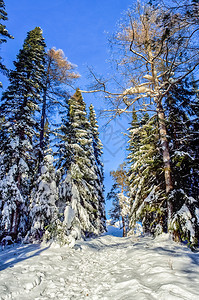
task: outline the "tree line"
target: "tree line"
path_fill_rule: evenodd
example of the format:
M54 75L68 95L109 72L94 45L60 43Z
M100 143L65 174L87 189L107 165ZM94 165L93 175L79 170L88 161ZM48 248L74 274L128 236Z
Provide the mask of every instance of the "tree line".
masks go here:
M182 0L180 6L175 0L168 3L153 0L148 3L134 3L123 18L117 31L110 40L112 45L112 62L116 72L109 78L98 77L93 70L89 70L94 79L94 89L88 92L103 93L109 108L103 111L114 118L126 113L132 116L128 134L127 157L125 163L112 173L115 183L107 198L114 199L114 206L110 213L114 223L121 216L125 235L135 234L140 221L145 233L158 234L169 232L174 240L184 240L194 247L198 247L199 231L199 179L198 96L198 77L199 55L198 38L199 26L198 19L199 3L195 0ZM1 225L4 231L27 234L40 239L43 234L70 243L82 235L87 236L100 233L105 229L105 221L103 187L103 166L101 161L102 145L99 139L98 127L93 106L89 107L89 117L79 88L72 97L63 86L78 78L79 74L75 72L74 67L65 57L61 50L51 49L46 52L41 28L37 27L28 34L14 64L15 70L7 72L6 67L1 64L1 69L8 74L10 84L2 95L1 104L0 142L1 158L0 173ZM53 136L50 124L51 113L56 107L61 113L61 126L54 124ZM12 37L2 24L1 29L1 43ZM3 1L1 1L1 20L7 19Z
M53 48L47 51L41 27L37 27L28 33L23 45L14 63L14 69L6 71L9 82L7 89L2 94L0 108L0 232L1 236L11 235L16 239L20 237L30 240L54 239L63 244L67 243L73 245L76 239L101 234L105 229L105 217L102 156L102 144L99 138L98 128L94 106L90 105L88 114L81 92L78 88L72 97L67 91L66 85L78 78L79 74L74 71L75 66L68 61L62 50ZM1 24L1 43L6 41L5 37L12 38L8 33L5 26ZM7 20L4 2L0 1L0 9L1 19ZM58 112L62 115L60 124L56 121ZM1 69L5 71L6 67L1 64Z
M167 4L160 1L150 1L150 3L142 5L138 4L129 9L118 30L112 39L112 44L115 54L115 64L117 68L115 83L119 82L117 89L113 92L105 81L98 79L98 88L94 91L105 93L112 107L106 111L114 118L125 113L130 114L132 119L128 132L129 139L125 164L120 166L117 171L112 173L115 185L108 197L113 199L114 206L110 213L115 221L120 216L124 219L128 219L125 225L130 234L134 234L139 221L142 222L144 232L153 234L169 231L175 240L184 240L194 247L198 247L199 231L199 145L198 118L199 114L198 83L198 72L199 58L198 35L199 30L198 15L198 1L181 1L180 5L175 1L171 1ZM121 176L124 177L121 184ZM120 80L116 80L119 75ZM124 196L129 198L125 200Z

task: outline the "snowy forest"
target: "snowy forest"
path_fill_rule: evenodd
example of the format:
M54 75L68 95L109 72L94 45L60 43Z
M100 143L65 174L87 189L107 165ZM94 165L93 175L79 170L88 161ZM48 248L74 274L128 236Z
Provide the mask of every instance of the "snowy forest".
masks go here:
M7 77L9 84L5 89L1 83L0 119L0 241L10 240L29 243L49 241L73 247L78 240L99 236L106 232L105 191L104 182L103 147L94 105L86 106L86 94L93 93L104 99L104 109L101 113L109 122L128 113L132 121L127 126L125 134L128 138L125 161L111 172L114 183L107 196L107 201L112 201L113 205L109 212L111 225L121 220L124 236L150 235L155 236L168 232L175 242L184 242L193 250L198 247L199 237L199 83L198 75L199 57L198 35L199 31L199 4L197 0L190 0L178 2L150 1L146 3L135 3L125 14L110 39L112 54L113 73L109 77L106 73L98 76L94 69L90 69L90 89L86 90L77 84L80 75L75 64L71 63L66 57L63 50L54 48L49 49L39 25L28 32L14 62L14 67L11 71L4 64L2 50L6 42L12 43L13 35L5 28L9 21L6 9L6 1L0 0L0 65L1 75Z

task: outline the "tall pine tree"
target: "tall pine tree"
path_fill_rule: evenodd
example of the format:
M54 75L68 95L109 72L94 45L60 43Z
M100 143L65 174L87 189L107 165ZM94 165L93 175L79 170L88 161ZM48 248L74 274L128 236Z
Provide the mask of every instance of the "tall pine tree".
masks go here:
M45 45L41 28L37 27L33 30L27 33L27 37L24 42L23 47L19 52L17 59L14 63L16 69L11 71L9 75L10 84L3 95L0 110L4 120L1 131L1 143L0 148L2 156L1 159L1 174L0 193L2 217L0 226L3 231L12 232L16 235L20 229L24 234L26 230L27 214L28 197L32 181L34 177L35 158L33 148L33 142L36 137L35 130L40 127L35 117L35 113L38 109L38 105L41 100L40 95L43 87L42 82L44 75L45 51Z
M53 164L54 160L51 149L47 149L44 153L44 156L39 177L35 183L31 194L30 207L30 220L31 226L30 233L31 239L41 241L46 231L48 226L52 226L56 222L57 216L57 206L56 206L58 199L58 190L55 169Z
M152 233L154 232L166 230L166 222L165 218L166 210L166 199L164 191L164 176L163 171L162 158L159 150L157 121L156 116L149 118L149 114L146 114L138 121L137 115L134 111L131 126L129 129L129 147L128 149L129 153L128 158L129 166L130 202L131 207L130 218L130 234L134 232L138 221L142 222L144 232Z
M62 178L60 185L59 202L60 212L63 216L62 230L59 231L63 239L64 237L66 243L73 243L77 239L81 237L86 237L99 234L102 230L99 212L99 206L98 193L96 190L96 184L98 180L96 164L93 147L93 141L90 129L90 125L86 115L86 108L80 91L78 89L75 94L69 99L68 104L69 107L67 119L63 117L63 122L59 132L61 140L58 146L59 158L58 165Z
M93 146L95 159L96 165L96 171L98 179L97 178L96 185L96 190L98 194L99 207L98 209L100 213L100 221L102 224L102 233L106 227L105 205L104 190L104 183L103 185L104 177L103 167L102 156L103 153L102 148L103 148L102 143L99 137L98 125L97 123L96 114L94 108L95 107L91 104L89 107L89 119L91 127L90 126L93 142Z
M111 171L110 174L112 176L115 183L112 188L111 192L108 195L108 199L112 198L113 202L113 209L111 209L109 213L110 215L113 219L113 224L118 218L118 214L119 216L119 220L122 219L123 236L125 237L127 234L129 227L129 214L130 210L129 201L129 197L127 197L129 184L128 181L127 173L126 168L126 164L124 163L119 165L119 168L115 171Z
M187 240L192 246L197 245L199 237L199 221L197 218L197 212L199 208L199 192L198 177L199 171L198 167L199 163L199 145L197 120L198 108L198 99L193 87L193 83L187 80L175 85L168 93L165 103L165 108L168 124L167 123L171 157L172 169L173 173L174 189L171 196L175 199L173 207L174 211L173 222L173 231L177 238L181 240Z

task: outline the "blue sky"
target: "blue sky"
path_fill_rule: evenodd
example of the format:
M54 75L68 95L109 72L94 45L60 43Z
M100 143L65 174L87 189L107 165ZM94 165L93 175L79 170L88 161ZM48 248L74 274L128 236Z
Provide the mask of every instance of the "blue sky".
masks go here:
M22 45L28 31L32 30L37 26L42 28L44 37L48 48L55 47L58 49L62 49L70 61L78 66L77 70L81 74L81 78L78 82L79 89L86 89L89 84L87 66L93 67L97 73L106 75L110 70L107 61L110 57L108 42L108 38L109 34L114 33L117 27L117 24L124 12L133 4L133 0L50 0L36 0L32 1L26 0L10 0L5 2L9 20L5 23L8 30L15 38L2 45L1 50L1 55L4 59L4 62L9 69L13 67L13 61ZM105 129L101 126L107 121L99 119L100 129L100 136L104 145L105 183L107 193L111 187L111 180L109 174L110 170L116 169L118 165L122 162L125 154L125 141L121 133L126 130L126 126L120 119L112 122ZM97 95L84 94L84 99L87 104L93 103L97 111L102 108L106 107L105 101ZM7 83L4 77L2 81L5 88ZM106 206L110 207L109 202Z

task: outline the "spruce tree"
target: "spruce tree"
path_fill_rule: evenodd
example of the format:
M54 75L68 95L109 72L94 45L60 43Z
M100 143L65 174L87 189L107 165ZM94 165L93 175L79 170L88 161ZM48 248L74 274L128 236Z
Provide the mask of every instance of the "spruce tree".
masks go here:
M170 146L172 167L174 183L174 189L172 195L171 195L174 200L173 230L177 239L183 240L187 240L192 246L196 245L199 238L199 222L197 219L197 211L199 207L199 201L198 197L199 193L198 177L199 171L198 167L199 159L199 151L198 153L199 146L197 117L198 111L198 99L194 90L193 89L193 83L187 80L179 83L170 90L166 98L165 107L168 123L168 131Z
M101 160L103 152L102 149L103 148L101 140L99 138L99 133L98 129L99 127L97 123L96 114L94 108L95 107L91 104L89 107L89 119L91 127L91 129L93 140L93 144L94 152L96 160L97 163L100 169L99 171L101 171L101 175L100 173L101 178L103 178L103 164Z
M33 240L41 240L46 231L48 226L52 226L56 222L57 216L57 209L56 205L58 198L58 191L56 177L55 169L53 164L54 160L51 149L47 149L44 153L44 158L41 166L41 170L37 180L34 185L31 195L30 206L30 222L31 224L30 235Z
M111 171L110 174L113 178L115 183L114 184L112 188L110 193L108 195L108 199L112 198L113 202L113 208L110 210L109 215L111 216L113 223L117 220L122 220L123 236L125 237L127 234L129 227L129 214L130 210L128 192L129 185L127 176L126 165L125 163L122 163L116 171Z
M37 27L33 30L27 33L27 37L24 42L23 47L19 52L17 59L14 63L15 69L9 73L9 79L10 83L2 98L2 102L0 110L4 120L0 135L1 144L0 148L2 156L1 159L1 186L0 190L2 218L1 221L1 230L8 232L12 232L16 235L21 226L23 234L26 230L28 197L32 181L33 182L36 163L36 159L33 147L33 143L36 138L35 129L39 129L39 125L35 117L35 113L38 109L38 105L41 99L40 94L42 90L42 81L44 74L44 67L45 45L41 28Z
M106 227L105 205L104 190L104 183L103 185L104 177L103 167L102 156L103 152L102 150L103 146L101 141L99 137L98 125L97 123L96 114L94 108L95 107L91 104L89 107L89 116L90 126L93 142L93 146L95 159L96 165L96 171L98 179L96 182L96 190L98 194L99 207L100 217L100 222L102 222L102 233Z
M86 237L98 234L101 232L101 222L99 216L99 205L98 194L96 190L96 185L98 178L96 171L96 166L94 152L92 143L93 143L89 122L86 116L86 108L80 91L78 89L75 94L69 99L68 104L69 107L67 119L66 116L62 118L62 122L63 122L58 134L61 139L58 148L59 157L58 168L62 178L60 185L59 202L60 212L62 215L62 229L57 230L66 243L73 244L75 240L81 237Z
M7 14L5 10L5 4L3 0L0 0L0 32L0 46L1 48L1 44L7 42L7 38L13 38L8 32L5 25L2 24L2 21L4 21L8 20ZM2 62L2 58L0 55L0 71L2 72L6 72L7 70L5 66ZM2 83L0 81L0 87L2 87Z
M109 215L111 219L111 224L115 224L116 222L120 222L121 220L121 209L119 201L118 195L120 192L119 188L116 183L114 185L113 183L111 190L107 195L107 201L112 200L112 206L110 210L109 211Z
M164 191L164 183L162 159L160 152L159 152L157 120L155 116L151 118L146 113L139 122L136 114L134 111L131 126L129 129L129 147L128 149L129 153L128 157L129 167L130 203L131 207L130 216L130 234L134 233L137 221L141 221L143 226L143 231L148 233L161 232L166 229L166 220L165 216L166 204L166 199Z

